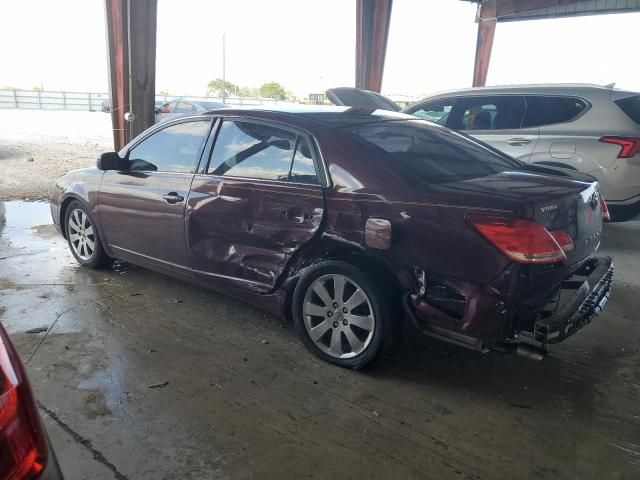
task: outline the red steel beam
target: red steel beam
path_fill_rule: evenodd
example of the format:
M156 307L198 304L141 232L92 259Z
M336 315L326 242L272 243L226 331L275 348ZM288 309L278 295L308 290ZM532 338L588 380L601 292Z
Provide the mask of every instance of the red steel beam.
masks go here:
M478 27L473 82L473 87L485 86L488 72L495 32L496 24L496 0L483 0L479 6Z
M381 88L383 75L392 6L393 0L357 0L356 7L356 87L379 92Z

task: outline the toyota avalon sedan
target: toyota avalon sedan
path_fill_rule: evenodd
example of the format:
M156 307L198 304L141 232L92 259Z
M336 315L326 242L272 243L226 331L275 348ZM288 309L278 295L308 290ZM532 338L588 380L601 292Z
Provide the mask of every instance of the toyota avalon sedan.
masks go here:
M525 164L463 134L406 114L347 107L308 107L304 109L259 110L228 109L175 120L151 127L120 151L102 154L95 167L67 173L56 182L51 201L51 213L79 264L93 268L117 258L203 285L292 319L305 346L321 359L345 367L358 368L389 355L405 333L418 332L481 352L492 350L541 358L551 344L562 341L586 324L607 304L614 269L611 258L596 256L603 222L609 214L596 180L577 171Z

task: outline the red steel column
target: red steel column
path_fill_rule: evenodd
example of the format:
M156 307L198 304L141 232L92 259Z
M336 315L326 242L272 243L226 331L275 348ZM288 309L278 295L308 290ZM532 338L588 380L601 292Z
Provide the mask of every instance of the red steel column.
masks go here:
M115 149L119 150L132 138L154 123L155 77L156 40L157 0L105 0L109 73L109 85L111 105L111 114ZM124 116L128 111L134 115L133 122L126 122Z
M475 61L473 79L473 87L485 86L488 72L496 25L496 0L483 0L479 6L478 27Z
M357 0L356 9L356 87L379 92L381 88L392 7L393 0Z
M129 107L128 76L128 45L127 22L127 0L105 0L105 9L107 33L108 62L109 70L109 92L111 108L111 116L115 151L120 150L126 143L126 123L124 116Z

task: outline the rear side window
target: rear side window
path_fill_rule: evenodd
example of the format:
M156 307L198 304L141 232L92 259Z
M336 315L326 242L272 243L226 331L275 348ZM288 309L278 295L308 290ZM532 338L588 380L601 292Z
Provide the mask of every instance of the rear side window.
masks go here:
M194 171L199 158L200 151L210 124L210 120L200 120L189 122L185 122L169 126L147 137L130 150L128 157L131 163L130 171L153 171L185 173Z
M301 183L319 183L312 154L307 141L304 136L274 126L251 122L224 120L218 132L207 173L224 176L296 182Z
M588 106L584 100L572 97L550 96L526 96L526 111L522 126L525 127L535 127L572 121L580 115Z
M623 110L625 114L631 118L635 123L640 124L640 95L638 95L615 101L616 105Z
M499 153L490 147L467 136L450 130L439 128L419 120L378 122L355 126L345 127L341 129L356 136L358 140L376 148L388 159L389 165L397 174L402 176L410 183L438 184L483 177L510 170L519 170L523 164L517 160Z
M483 97L471 97L461 98L456 101L455 114L447 125L448 127L465 131L517 129L521 128L523 118L525 111L525 104L524 97L519 95L498 95Z
M299 137L298 140L294 156L290 174L290 181L300 183L319 184L318 177L309 145L307 141L304 137Z

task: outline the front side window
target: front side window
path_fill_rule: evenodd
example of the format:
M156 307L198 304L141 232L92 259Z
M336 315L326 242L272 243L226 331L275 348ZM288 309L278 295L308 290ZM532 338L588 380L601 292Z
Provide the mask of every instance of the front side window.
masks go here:
M253 122L224 120L218 133L207 172L211 174L223 176L310 183L317 183L317 176L309 147L303 136L299 136L292 132L273 126ZM308 181L315 178L315 182Z
M517 95L505 95L503 96L471 97L459 99L456 105L456 115L452 122L446 126L459 130L468 131L481 130L496 130L517 129L521 128L525 109L525 104L524 97Z
M377 122L372 124L344 127L343 130L355 135L359 141L376 148L388 162L388 166L398 175L404 177L409 184L439 184L490 176L501 172L521 169L523 164L517 160L501 154L486 145L454 131L434 126L420 120Z
M551 96L535 96L526 96L526 112L523 123L523 127L535 127L567 122L573 120L583 112L587 107L586 102L578 98L571 97Z
M201 148L210 124L210 120L198 120L200 121L185 122L169 126L155 133L143 140L130 150L128 156L130 163L130 171L153 171L187 173L195 171Z
M408 112L422 119L434 122L441 125L445 125L453 106L454 101L451 99L447 100L440 100L421 105L416 109Z

